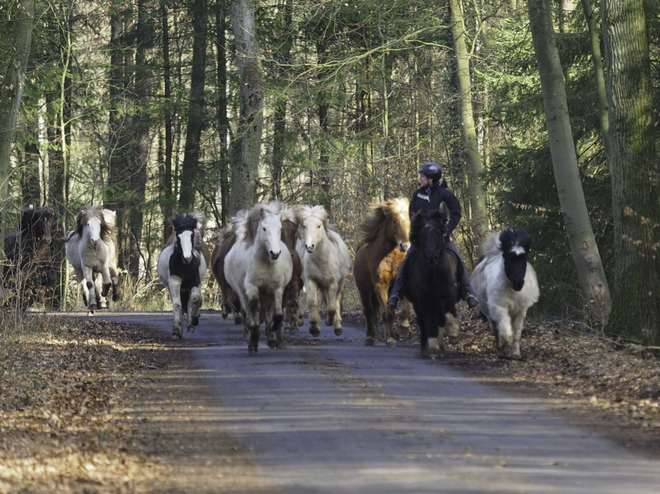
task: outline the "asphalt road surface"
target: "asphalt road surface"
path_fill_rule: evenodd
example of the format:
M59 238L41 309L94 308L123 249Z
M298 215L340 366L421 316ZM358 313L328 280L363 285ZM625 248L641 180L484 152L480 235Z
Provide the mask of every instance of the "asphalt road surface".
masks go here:
M286 334L287 349L269 349L262 336L257 356L250 356L240 327L214 313L204 313L195 333L184 333L184 339L199 342L193 350L195 365L203 369L212 384L209 388L229 435L247 450L256 466L256 480L282 493L466 493L470 492L589 493L660 493L660 461L633 454L615 443L569 423L541 398L516 398L445 367L442 360L433 361L421 358L419 347L386 348L381 340L375 347L363 347L364 329L345 327L343 335L337 338L330 327L323 327L320 338L310 337L306 323L298 336ZM171 313L97 313L95 318L154 325L164 332L171 333Z

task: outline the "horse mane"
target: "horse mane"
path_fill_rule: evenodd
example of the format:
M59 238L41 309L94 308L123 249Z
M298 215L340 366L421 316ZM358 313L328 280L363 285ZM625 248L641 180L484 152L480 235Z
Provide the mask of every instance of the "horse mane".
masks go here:
M411 244L418 248L419 246L419 235L421 231L426 225L428 223L432 223L432 226L441 230L446 234L446 228L449 217L449 212L444 201L437 210L432 210L425 214L423 210L418 210L411 219L411 229L409 238L411 242Z
M307 219L313 216L317 217L323 224L325 229L328 230L329 226L328 217L327 211L325 210L324 206L320 205L313 206L298 206L295 211L296 220L299 225L303 223Z
M368 214L360 224L358 228L365 243L373 242L376 238L383 222L395 215L408 214L409 204L408 200L404 198L397 198L371 205Z
M523 228L508 227L500 232L490 232L479 248L480 256L480 260L485 257L496 256L509 251L518 246L524 249L525 253L528 253L534 241Z
M84 225L91 219L95 217L99 218L101 223L101 238L106 242L111 241L115 242L115 212L108 209L104 209L100 206L94 206L81 209L77 217L75 232L82 238Z
M248 212L245 221L245 229L243 239L248 245L253 244L256 237L256 232L264 214L281 215L282 209L282 204L278 201L272 201L268 203L259 203L253 206Z

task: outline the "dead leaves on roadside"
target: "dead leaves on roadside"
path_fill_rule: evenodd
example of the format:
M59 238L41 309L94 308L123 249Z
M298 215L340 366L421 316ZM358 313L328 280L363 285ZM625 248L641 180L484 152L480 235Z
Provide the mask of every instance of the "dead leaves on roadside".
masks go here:
M148 341L137 327L92 320L88 321L43 316L34 318L31 326L38 329L16 335L0 335L0 491L65 492L96 491L133 492L136 480L145 468L156 468L139 455L136 440L136 424L123 414L122 399L131 389L133 376L147 365L151 365L155 343Z

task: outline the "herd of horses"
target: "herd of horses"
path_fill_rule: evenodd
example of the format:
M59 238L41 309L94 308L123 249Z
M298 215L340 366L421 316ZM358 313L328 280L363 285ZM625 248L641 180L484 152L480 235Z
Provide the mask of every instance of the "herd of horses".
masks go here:
M284 348L283 328L287 325L296 334L303 322L304 310L299 298L305 287L310 335L319 336L321 329L320 304L325 305L325 325L333 327L335 335L342 335L342 304L346 278L351 268L349 249L340 235L332 229L324 206L288 206L273 200L238 212L223 229L212 253L204 240L206 220L202 213L179 214L172 221L174 232L159 255L157 271L171 298L173 314L173 338L182 338L185 317L187 331L193 332L199 321L202 298L202 284L209 266L221 289L223 319L233 312L236 323L243 324L249 355L257 354L262 324L269 348ZM457 307L462 262L445 245L449 212L445 204L427 213L420 210L410 219L407 199L398 198L372 205L359 227L361 239L356 249L352 267L366 322L366 345L374 345L379 317L384 321L386 346L396 346L395 311L386 304L396 275L410 245L415 246L408 258L400 321L404 329L409 328L413 308L419 325L422 354L435 359L443 352L445 335L451 344L458 340L460 325ZM479 309L494 333L498 356L519 360L521 331L527 311L539 299L539 287L535 272L528 260L532 240L523 229L507 228L501 232L490 234L482 246L482 254L471 275L471 281L479 300ZM120 298L115 233L115 215L113 211L96 206L82 209L78 215L75 229L65 238L67 258L73 267L82 288L84 302L90 312L107 307L110 289L114 301ZM6 252L18 259L16 252L33 252L22 247L32 237L48 245L53 210L39 208L45 221L40 228L28 228L21 223L21 232L7 236Z

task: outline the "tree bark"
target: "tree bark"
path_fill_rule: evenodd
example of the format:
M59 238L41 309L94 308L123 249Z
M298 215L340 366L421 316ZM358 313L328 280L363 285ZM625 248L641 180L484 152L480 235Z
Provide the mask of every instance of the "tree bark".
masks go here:
M603 0L602 5L602 18L608 77L607 86L611 143L611 167L615 257L614 298L612 314L607 331L649 344L660 345L660 278L658 274L660 266L657 250L660 240L658 229L660 222L660 196L653 115L653 89L643 0Z
M201 136L205 123L204 111L205 101L204 95L205 85L206 57L207 13L206 0L194 0L192 11L194 33L193 46L190 99L184 156L181 173L181 181L179 201L183 212L193 212L195 205L195 198L199 177L199 167L201 143Z
M599 107L599 116L601 132L606 158L609 165L611 144L610 139L608 113L608 107L606 85L602 57L600 47L600 42L599 31L596 22L596 15L590 0L582 0L583 11L588 25L596 85Z
M462 6L460 0L450 0L451 22L451 29L457 65L457 73L459 104L461 119L460 125L462 145L467 157L467 176L468 194L470 199L471 229L477 241L485 237L487 230L487 215L486 204L482 181L483 165L478 146L477 135L473 112L472 99L472 88L470 72L470 57L465 40L466 36Z
M169 9L169 4L168 0L161 0L162 41L163 71L163 76L165 107L164 135L162 143L163 152L161 157L160 180L160 206L163 219L163 243L165 243L171 232L171 224L175 203L172 174L173 142L173 134L172 130L173 124L172 108L171 73L170 48Z
M260 50L256 35L254 0L231 0L230 12L237 53L237 61L240 78L240 110L238 130L238 142L236 148L236 159L232 163L230 214L234 214L238 211L252 206L256 202L259 179L258 174L259 158L263 126L263 78L260 63Z
M226 37L227 21L227 0L217 0L216 11L216 24L217 34L216 38L217 46L217 85L218 97L217 116L218 120L217 124L220 147L219 157L220 165L221 224L225 226L229 217L229 199L230 195L229 182L229 151L228 146L230 126L227 111L228 107L227 96L227 51L226 47L227 43Z
M0 239L0 245L4 245L5 231L7 216L7 202L9 198L8 182L10 171L10 157L14 133L25 83L27 66L31 43L35 12L35 2L31 0L21 0L17 3L15 12L12 20L13 30L11 34L9 50L10 56L7 64L3 69L2 79L0 83ZM4 259L4 249L0 249L0 259Z
M543 102L556 184L569 242L579 281L585 301L584 305L587 318L597 324L605 325L611 309L610 293L589 217L579 174L577 159L570 123L564 81L552 25L550 0L528 0L528 8L534 47L541 81Z

